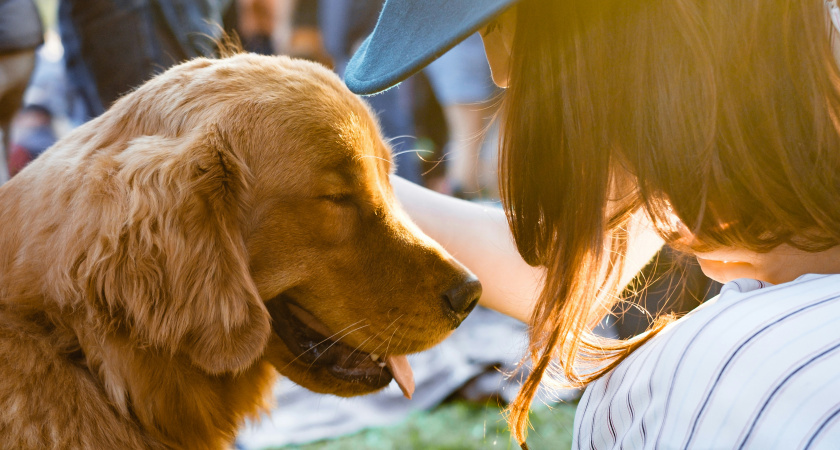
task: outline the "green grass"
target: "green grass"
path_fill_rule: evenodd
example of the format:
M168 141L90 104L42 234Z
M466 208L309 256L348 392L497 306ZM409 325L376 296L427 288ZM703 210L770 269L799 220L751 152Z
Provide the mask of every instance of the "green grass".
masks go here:
M445 404L429 412L417 413L411 416L404 422L394 427L371 429L350 436L298 446L285 446L283 450L343 450L348 449L381 450L405 450L507 449L516 450L520 448L511 437L500 408L494 404L479 404L461 401ZM549 449L555 450L570 449L571 443L575 404L559 404L552 407L541 405L535 406L531 414L531 419L534 429L530 431L528 439L529 447L534 450Z

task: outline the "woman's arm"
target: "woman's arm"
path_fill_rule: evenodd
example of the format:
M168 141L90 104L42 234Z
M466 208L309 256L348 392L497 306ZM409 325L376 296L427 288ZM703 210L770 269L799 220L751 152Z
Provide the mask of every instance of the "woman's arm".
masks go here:
M513 241L504 213L501 209L482 205L439 194L398 177L391 177L394 190L403 207L412 219L427 235L441 244L449 253L473 272L481 280L483 291L480 304L518 319L527 322L542 286L543 270L529 266L519 255Z
M543 285L544 269L529 266L520 256L513 241L504 212L500 209L470 202L439 194L392 175L391 180L395 192L403 207L412 219L427 235L441 244L449 253L472 271L482 283L483 291L480 304L525 322L529 321L532 310ZM662 241L647 223L646 215L639 213L631 225L630 234L630 244L624 271L618 282L625 287L641 269L646 265L662 246Z

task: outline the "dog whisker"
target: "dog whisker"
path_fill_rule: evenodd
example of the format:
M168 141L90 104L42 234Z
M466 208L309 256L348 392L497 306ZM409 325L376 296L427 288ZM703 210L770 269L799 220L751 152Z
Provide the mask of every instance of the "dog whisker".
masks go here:
M345 359L345 363L357 352L361 352L360 346L361 347L366 343L371 340L376 338L381 334L383 330L381 330L376 333L370 336L363 341L351 351ZM375 353L376 348L372 353L371 354Z
M395 327L394 330L391 335L386 342L389 344L386 347L385 354L387 354L390 348L390 344L392 340L395 333L397 332L398 328L399 327ZM380 373L381 375L381 370L384 370L384 368L382 368L380 369Z
M360 343L359 347L354 348L345 358L344 363L347 363L352 357L356 352L360 352L359 348L369 341L374 338L379 334L377 332L377 335L373 335L367 338L363 341Z
M401 333L401 335L398 342L396 346L399 347L402 342L404 337L405 337L405 333ZM397 331L395 328L395 332ZM393 339L393 334L392 337Z
M406 150L398 152L393 154L392 157L396 157L405 154L413 153L417 154L428 153L435 153L431 150L421 149L409 149L411 150ZM375 155L360 155L356 157L356 160L360 160L366 158L372 158L380 160L386 162L391 162L385 158L380 157ZM422 156L418 156L421 160L426 161Z
M347 329L355 326L365 319L360 319L352 324L348 325L341 330L335 333L321 341L316 344L305 351L301 353L296 356L282 368L285 369L308 352L312 350L319 345L330 340L337 341L332 338L338 335ZM342 337L346 336L348 334L368 326L367 324L350 331Z
M340 334L349 328L353 327L360 323L364 321L366 319L361 319L345 327L329 336L323 341L322 341L318 343L322 343L328 340L337 340L332 338ZM337 339L340 340L341 338ZM367 326L369 325L364 325Z
M377 159L384 162L388 163L392 162L385 158L384 158L374 155L359 155L354 159L358 161L361 160L365 158L372 158Z
M416 136L405 134L407 135L399 135L391 137L384 139L384 142L390 146L390 144L396 140L404 138L409 138L416 139L417 137Z
M435 153L431 150L423 149L412 149L410 150L406 150L395 153L391 156L395 157L400 156L404 154L415 153L415 154L430 153Z
M434 165L422 174L422 175L426 175L433 171L434 170L441 164L448 159L448 156L452 153L450 152L446 152L436 161L435 161ZM424 162L429 162L425 160L421 158Z
M353 351L346 357L345 362L349 360L356 352L361 352L360 347L370 340L378 337L385 332L396 323L396 321L403 317L405 314L401 314L385 327L373 335L364 340L359 346L355 347ZM381 342L378 346L368 353L375 354L377 350L381 347L382 343Z
M391 335L387 341L387 345L386 347L385 354L387 354L390 348L390 345L393 340L394 335L395 335L398 330L398 327L395 327L394 330Z
M392 338L393 338L393 334L397 332L398 327L395 327L394 330L389 338L383 341L373 349L373 353L376 353L382 345L389 344ZM404 314L402 314L398 317L382 330L377 334L377 336L384 332L389 328L394 325L396 321L400 319ZM390 348L386 346L385 352L381 354L387 355L389 349ZM385 367L379 366L383 369ZM381 374L381 369L380 372Z
M369 326L369 324L366 324L362 326L349 331L339 338L334 340L333 341L324 351L328 350L342 339L352 333L359 330ZM314 359L309 365L311 367L320 357L320 355ZM313 346L310 350L314 348ZM326 341L321 341L324 342Z
M396 324L396 322L404 316L404 314L402 314L396 318L388 325L381 330L381 331L377 333L377 336L385 332L390 328ZM373 349L373 353L377 352L382 345L388 343L393 336L393 332L392 335L389 339L382 342ZM381 354L388 355L388 349L386 346L386 351ZM396 327L394 329L394 334L398 328Z

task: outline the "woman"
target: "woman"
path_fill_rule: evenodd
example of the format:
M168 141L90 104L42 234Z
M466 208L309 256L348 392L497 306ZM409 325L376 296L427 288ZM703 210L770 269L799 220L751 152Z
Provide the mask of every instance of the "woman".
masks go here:
M840 439L840 378L835 375L840 359L840 211L840 72L832 56L833 29L823 0L771 0L756 2L693 0L558 0L415 2L388 1L375 31L349 63L346 80L358 93L371 93L391 86L476 29L481 31L495 81L508 89L502 111L501 192L515 247L509 246L503 217L436 196L396 179L395 191L415 221L476 273L484 284L483 304L530 322L530 350L535 367L510 410L513 435L523 443L528 407L544 374L570 385L589 384L576 413L574 446L596 448L710 447L785 448L827 447ZM720 295L680 320L660 320L645 334L627 341L605 341L590 331L616 301L621 288L644 261L627 253L641 247L635 231L639 217L650 223L664 241L697 258L707 276L726 284Z

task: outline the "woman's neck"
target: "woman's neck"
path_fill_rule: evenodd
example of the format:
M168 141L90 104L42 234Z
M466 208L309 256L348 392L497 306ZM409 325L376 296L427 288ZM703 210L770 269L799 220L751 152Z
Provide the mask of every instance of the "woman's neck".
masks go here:
M723 283L739 278L752 278L775 284L791 281L802 275L810 273L827 274L840 273L840 245L821 252L808 252L786 245L781 245L769 252L759 253L738 249L723 249L696 255L700 264L707 276Z

